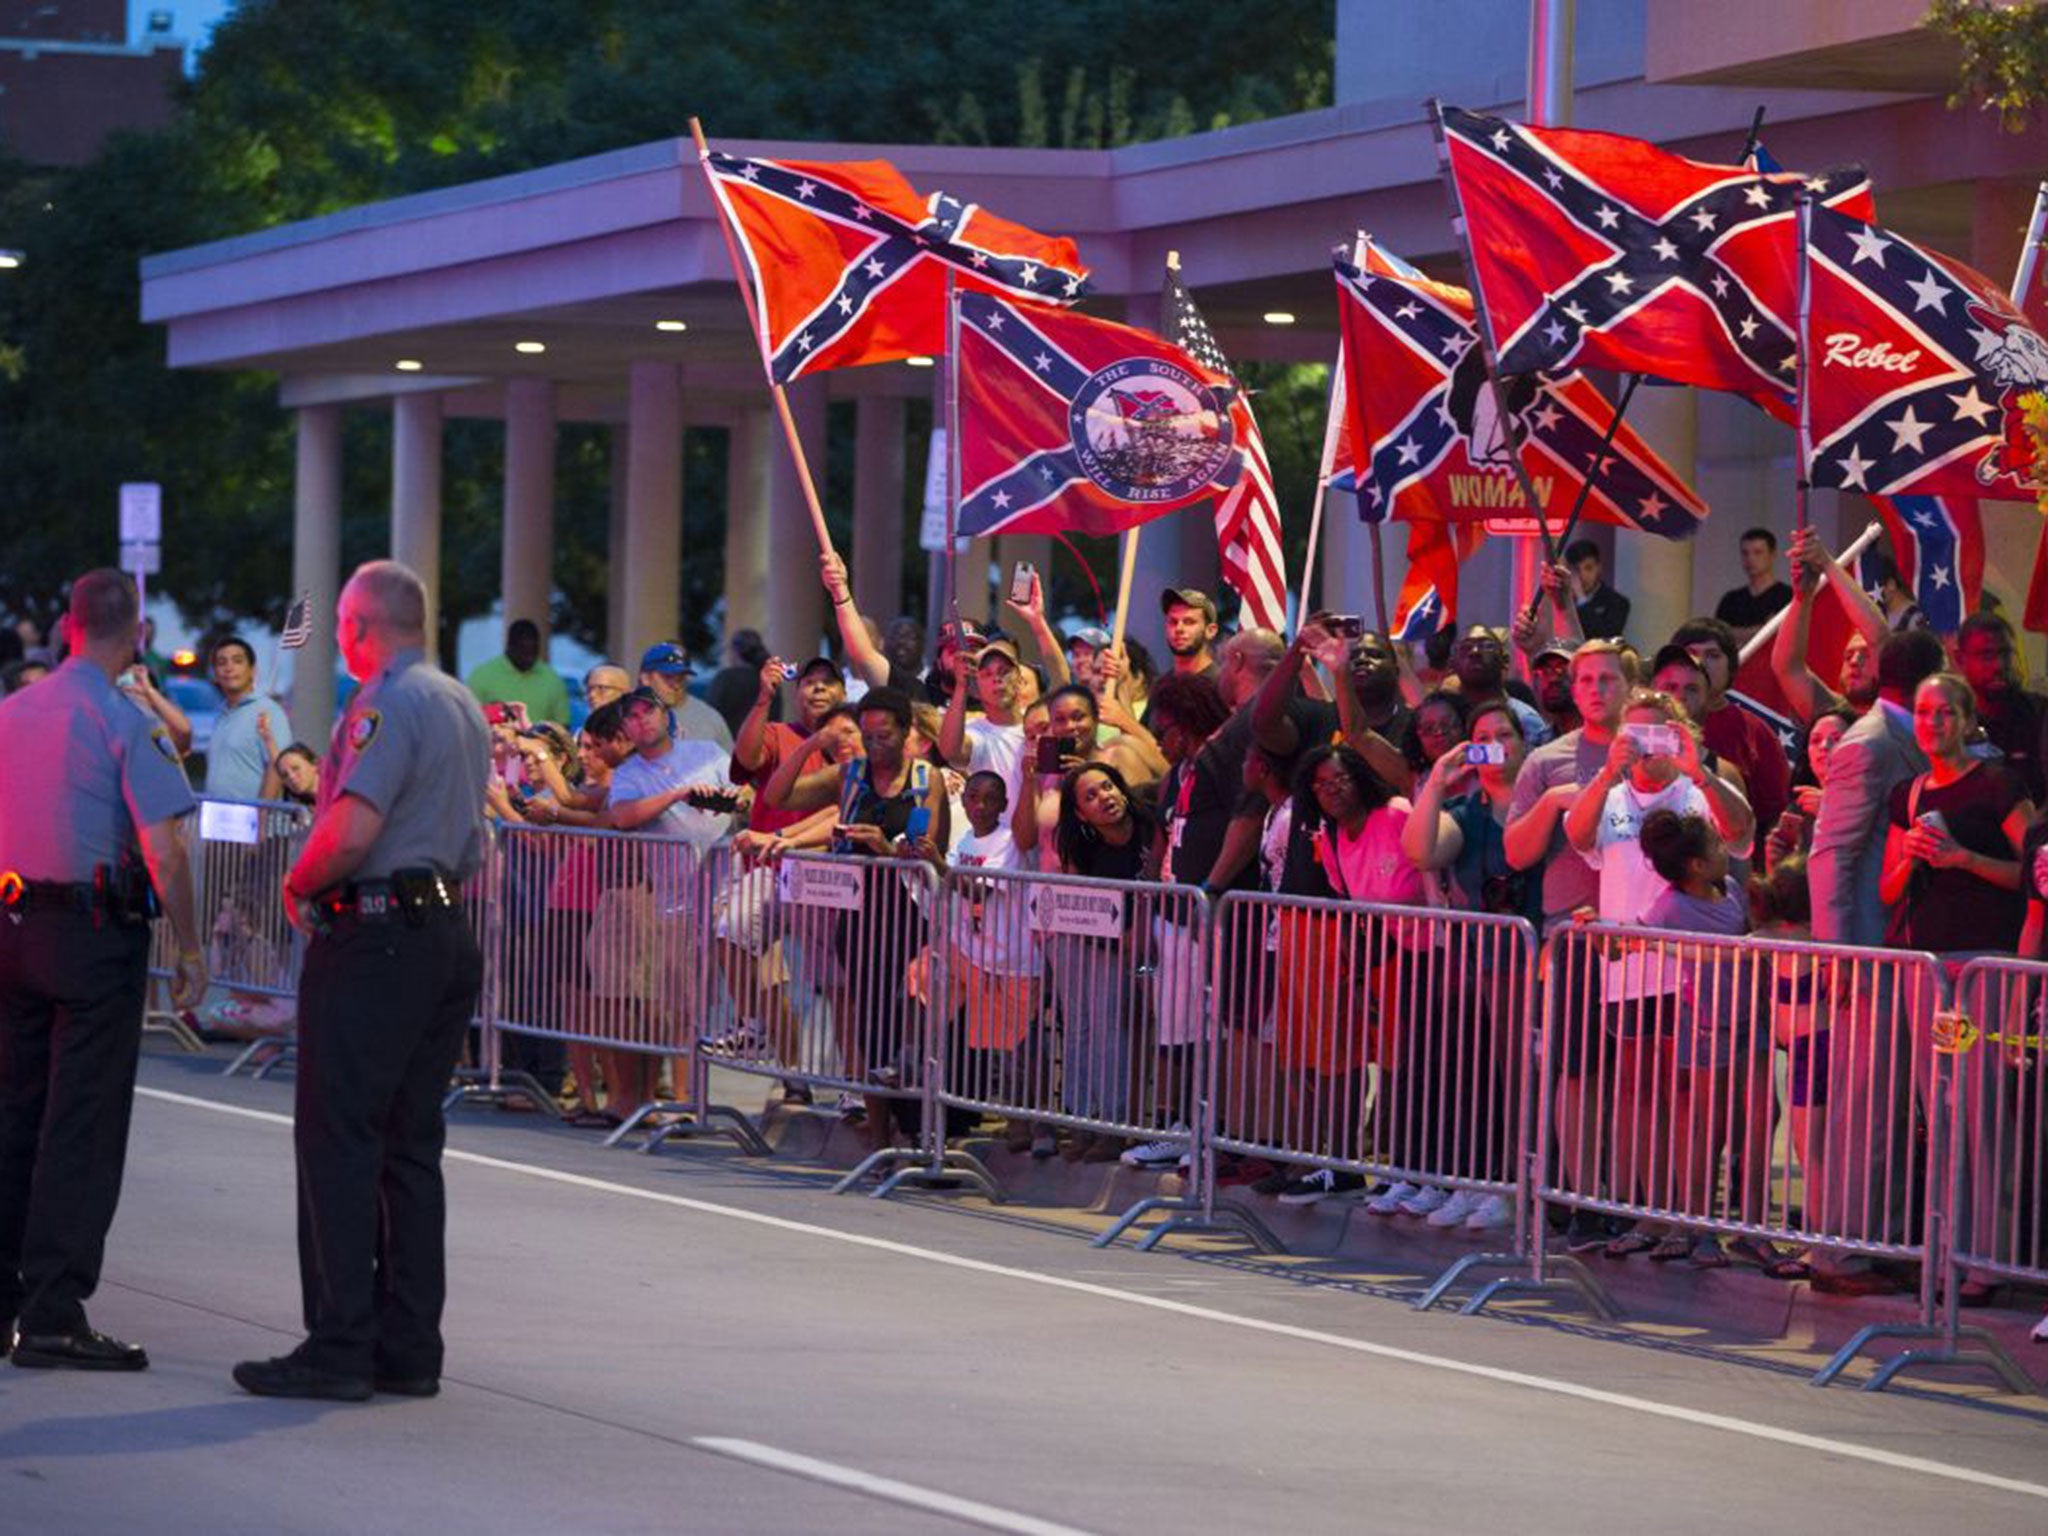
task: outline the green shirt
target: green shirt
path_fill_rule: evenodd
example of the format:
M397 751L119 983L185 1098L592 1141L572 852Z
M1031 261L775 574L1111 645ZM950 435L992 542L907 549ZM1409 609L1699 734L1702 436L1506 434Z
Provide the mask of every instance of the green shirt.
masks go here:
M531 722L549 721L566 727L569 721L569 705L566 686L560 674L545 661L537 661L531 670L523 673L516 669L507 657L501 653L474 669L466 680L467 687L480 703L523 703Z

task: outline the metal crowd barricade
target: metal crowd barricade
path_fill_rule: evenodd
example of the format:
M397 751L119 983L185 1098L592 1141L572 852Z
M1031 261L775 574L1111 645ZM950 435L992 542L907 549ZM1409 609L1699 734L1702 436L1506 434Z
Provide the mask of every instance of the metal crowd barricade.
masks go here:
M725 856L682 840L582 828L500 823L485 870L464 891L486 960L478 1065L462 1075L448 1102L522 1097L552 1111L558 1106L554 1093L529 1072L505 1066L505 1036L549 1039L594 1048L583 1064L614 1076L606 1089L615 1094L647 1071L634 1057L654 1057L669 1064L670 1093L649 1092L607 1139L613 1145L656 1118L649 1150L668 1136L716 1130L757 1151L766 1149L743 1114L708 1102L694 1044L703 1030L708 935Z
M946 1148L930 1002L932 986L945 987L944 955L934 955L933 935L943 930L943 894L934 870L923 861L807 852L734 873L723 885L713 923L713 959L706 978L717 991L711 1014L726 1026L705 1045L707 1059L729 1069L770 1076L815 1095L828 1092L861 1099L873 1150L833 1187L842 1194L880 1178L870 1193L883 1198L908 1181L941 1188L970 1183L994 1193L993 1182L976 1158Z
M1209 1063L1209 1153L1257 1157L1298 1168L1499 1196L1512 1210L1512 1252L1467 1255L1430 1286L1420 1305L1430 1306L1474 1265L1520 1263L1526 1256L1527 1053L1536 968L1534 930L1518 918L1432 908L1409 908L1252 893L1230 893L1219 906L1213 950L1214 1044ZM1253 1217L1239 1218L1277 1248ZM1204 1199L1213 1203L1214 1175L1204 1182Z
M1732 1236L1814 1250L1825 1265L1849 1259L1911 1261L1923 1266L1919 1323L1865 1328L1814 1379L1823 1386L1878 1337L1938 1337L1935 1296L1949 1193L1942 1157L1919 1155L1915 1119L1926 1125L1925 1147L1943 1148L1951 1130L1949 1058L1932 1048L1947 1016L1948 983L1935 957L1921 953L1590 925L1562 928L1546 943L1538 1088L1529 1276L1493 1281L1467 1304L1471 1312L1504 1293L1572 1286L1610 1317L1614 1306L1585 1265L1540 1241L1551 1206L1635 1220L1617 1253ZM1868 1385L1881 1386L1901 1368L1935 1356L1911 1351L1886 1362Z
M1995 1369L2015 1391L2041 1390L1985 1330L1960 1326L1958 1312L1962 1285L2007 1280L2048 1287L2048 964L1985 956L1961 965L1954 981L1953 1008L1937 1035L1936 1048L1953 1058L1954 1113L1945 1204L1950 1217L1941 1325L1946 1363L1967 1358ZM1969 1337L1985 1347L1982 1356L1963 1356L1959 1342Z
M192 822L191 855L197 892L197 909L212 985L246 996L295 999L305 943L285 917L281 893L284 880L299 852L311 817L305 808L289 802L239 801L202 798ZM175 956L168 923L160 919L153 928L151 953L152 1003L145 1016L145 1028L169 1033L184 1050L201 1051L204 1045L168 1003L167 990ZM290 1051L290 1032L254 1038L224 1071L228 1076L260 1057L267 1068Z
M1012 1127L1049 1139L1055 1127L1111 1139L1180 1142L1192 1189L1201 1182L1201 1103L1208 1016L1209 905L1198 888L1014 870L955 868L945 877L943 910L921 983L930 1002L942 1067L937 1101L946 1108L1006 1117ZM1199 1211L1194 1198L1155 1197L1139 1201L1094 1241L1111 1244L1145 1214L1156 1210Z

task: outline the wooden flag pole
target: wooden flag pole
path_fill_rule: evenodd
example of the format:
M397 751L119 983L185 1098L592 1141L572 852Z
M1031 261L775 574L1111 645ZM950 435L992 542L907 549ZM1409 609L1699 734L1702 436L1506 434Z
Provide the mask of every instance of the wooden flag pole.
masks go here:
M958 548L957 523L960 492L961 457L960 426L960 312L954 272L949 264L946 281L947 325L947 355L945 359L946 468L945 543L944 559L945 607L958 631L960 620L957 562Z
M690 131L719 217L718 221L750 324L760 349L765 373L770 365L766 331L732 230L731 215L723 193L708 165L708 144L699 120L693 116L689 121ZM767 379L821 553L835 553L818 492L784 388L771 377Z
M1812 193L1803 185L1797 193L1796 210L1798 245L1796 337L1796 375L1798 460L1796 465L1795 502L1796 528L1803 530L1808 526L1812 448L1809 389L1810 268L1809 249L1812 202Z

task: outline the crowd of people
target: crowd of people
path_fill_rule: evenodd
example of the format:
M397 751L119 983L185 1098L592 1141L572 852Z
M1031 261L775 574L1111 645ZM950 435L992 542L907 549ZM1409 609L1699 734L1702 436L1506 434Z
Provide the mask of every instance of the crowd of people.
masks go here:
M1951 966L1985 953L2048 959L2048 822L2041 823L2048 701L2023 685L2013 630L1995 610L1973 613L1948 640L1869 596L1808 528L1791 537L1781 578L1776 538L1759 528L1742 536L1746 584L1666 637L1627 637L1628 601L1605 587L1597 550L1576 546L1544 577L1547 598L1500 629L1475 625L1412 648L1341 614L1311 614L1294 635L1222 629L1214 599L1195 588L1158 593L1167 657L1085 625L1061 637L1024 572L1000 626L945 623L928 667L920 624L861 615L837 555L822 558L839 656L780 657L743 631L704 701L680 644L650 645L634 670L600 664L582 679L589 715L577 733L531 624L512 624L504 657L470 677L492 727L491 811L502 824L608 829L722 854L708 954L726 1002L719 1019L653 1024L642 1045L705 1029L712 1049L790 1065L785 1100L809 1104L800 1037L805 985L883 1012L904 1007L944 948L955 1027L1048 1117L1017 1116L1007 1131L1017 1152L1164 1169L1186 1158L1189 1047L1216 1021L1236 1052L1219 1114L1224 1135L1316 1121L1314 1153L1451 1175L1458 1188L1231 1156L1225 1181L1294 1205L1354 1192L1376 1213L1481 1233L1510 1222L1504 1199L1463 1185L1503 1179L1519 1060L1488 993L1498 954L1472 949L1451 985L1470 1028L1424 1017L1441 1001L1419 955L1442 940L1388 927L1363 960L1298 909L1262 926L1254 968L1210 998L1182 981L1190 936L1163 901L1135 903L1121 944L1040 934L1000 884L990 882L947 934L897 923L885 956L876 916L844 918L822 956L791 953L771 871L792 852L842 852L977 872L1037 872L1378 907L1523 917L1542 935L1585 923L1931 951ZM1853 1154L1823 1140L1888 1066L1872 1049L1827 1053L1826 1008L1780 980L1774 1015L1731 1046L1725 1029L1662 1030L1663 984L1625 957L1590 966L1581 1039L1555 1084L1562 1141L1588 1116L1631 1116L1578 1057L1646 1061L1676 1087L1667 1116L1708 1091L1727 1108L1667 1199L1759 1220L1750 1196L1776 1129L1773 1056L1787 1057L1792 1155L1808 1171ZM256 689L254 651L232 636L214 646L211 671L228 703L204 779L208 795L310 797L318 763ZM1570 1245L1711 1267L1739 1258L1831 1290L1876 1291L1901 1283L1884 1265L1577 1211ZM607 893L574 843L514 867L522 920L544 926L596 995L632 991L598 984ZM658 1054L518 1039L519 1063L562 1091L581 1123L609 1127L663 1093ZM841 1104L883 1146L904 1124L887 1095L917 1064L883 1058L902 1032L839 1020L838 1075L879 1091ZM1729 694L1744 643L1783 610L1769 656L1801 734L1795 746ZM1636 1127L1610 1123L1598 1157L1564 1157L1572 1187L1625 1205L1643 1197ZM1841 596L1856 630L1832 679L1809 667L1813 603L1824 586ZM1457 1131L1423 1123L1450 1070L1430 1050L1484 1057L1490 1086L1468 1091ZM1155 1139L1134 1144L1098 1128L1156 1112ZM643 905L646 922L683 911L682 876ZM130 696L178 729L143 670ZM1890 1092L1883 1114L1912 1120L1914 1095ZM1972 1276L1965 1301L1989 1297L1992 1278ZM1862 1236L1898 1238L1881 1214Z

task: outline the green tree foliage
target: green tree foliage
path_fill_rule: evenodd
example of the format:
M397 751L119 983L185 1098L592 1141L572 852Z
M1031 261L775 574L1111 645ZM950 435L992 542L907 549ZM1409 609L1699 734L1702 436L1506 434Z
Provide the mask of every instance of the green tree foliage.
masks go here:
M2048 100L2048 5L2036 0L2002 3L1997 0L1935 0L1922 25L1958 44L1963 55L1961 88L1949 99L1951 107L1975 100L1983 109L1997 112L2006 131L2025 132L2031 124L2035 110Z
M0 244L25 249L24 267L0 276L0 523L0 609L46 615L63 578L111 556L114 486L126 479L162 480L172 528L162 583L192 622L281 616L289 582L293 444L273 378L170 371L161 332L138 317L140 257L413 192L678 135L694 111L720 136L891 142L1108 145L1309 108L1327 102L1333 30L1332 0L1271 0L1242 31L1190 43L1186 7L1168 0L1078 0L1037 8L965 0L720 3L716 0L500 0L245 0L220 26L167 131L117 137L91 165L55 174L0 160ZM493 422L450 421L445 438L443 612L448 624L489 609L498 589L501 434ZM595 644L604 634L608 443L598 430L564 426L559 443L556 570L563 628ZM717 594L723 518L723 435L692 432L686 451L687 547L705 553L679 576L697 642ZM344 558L366 558L385 547L390 467L389 418L356 409L345 434ZM912 540L905 589L917 591L923 561Z

